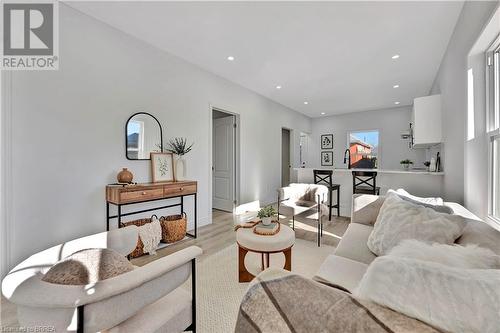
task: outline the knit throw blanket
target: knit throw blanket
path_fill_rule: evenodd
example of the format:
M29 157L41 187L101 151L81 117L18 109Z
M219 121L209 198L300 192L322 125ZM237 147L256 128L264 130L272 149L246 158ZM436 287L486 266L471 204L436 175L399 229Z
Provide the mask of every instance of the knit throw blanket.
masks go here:
M151 255L156 253L156 249L162 238L162 231L160 221L156 219L153 222L144 224L143 226L138 227L138 231L139 235L144 247L143 249L144 253L148 253Z
M300 276L273 269L268 269L259 275L252 283L242 301L238 315L235 332L242 333L273 332L271 333L292 332L346 332L371 333L404 332L437 333L435 329L415 319L407 317L391 310L373 303L356 299L349 294L340 290L326 286Z

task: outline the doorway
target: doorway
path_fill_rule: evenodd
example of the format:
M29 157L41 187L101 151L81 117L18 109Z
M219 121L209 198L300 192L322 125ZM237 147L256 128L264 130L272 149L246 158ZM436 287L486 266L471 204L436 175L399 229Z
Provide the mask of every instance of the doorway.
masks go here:
M282 128L282 156L282 160L281 162L282 168L281 176L282 184L280 184L284 187L288 186L290 183L291 160L290 156L291 142L290 144L291 133L290 129Z
M236 115L217 109L212 109L212 208L232 213L237 202L237 145L237 119Z

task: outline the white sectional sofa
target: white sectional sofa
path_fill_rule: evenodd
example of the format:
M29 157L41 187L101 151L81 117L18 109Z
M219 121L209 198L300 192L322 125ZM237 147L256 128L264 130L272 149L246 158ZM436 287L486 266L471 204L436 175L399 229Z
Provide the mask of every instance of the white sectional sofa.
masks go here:
M334 253L325 260L314 278L318 281L339 287L351 292L357 287L369 265L376 257L369 249L366 244L385 198L384 196L380 196L360 194L354 194L352 200L351 222ZM500 255L500 232L490 226L459 204L450 202L443 203L452 209L454 214L460 215L466 218L467 225L462 236L455 242L462 245L474 244L487 248Z

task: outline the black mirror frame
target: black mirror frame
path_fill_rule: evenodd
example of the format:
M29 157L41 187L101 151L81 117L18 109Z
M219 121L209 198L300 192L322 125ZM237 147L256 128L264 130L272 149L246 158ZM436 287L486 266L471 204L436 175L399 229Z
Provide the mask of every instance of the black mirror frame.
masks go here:
M160 123L156 117L149 113L145 112L137 112L130 116L126 122L125 127L125 155L128 160L136 161L147 160L151 160L151 158L143 159L132 159L128 157L127 150L127 146L128 134L127 136L128 130L127 132L129 122L134 116L142 114L150 116L156 121L159 127L160 131L160 148L162 153L163 151L163 138L162 127Z

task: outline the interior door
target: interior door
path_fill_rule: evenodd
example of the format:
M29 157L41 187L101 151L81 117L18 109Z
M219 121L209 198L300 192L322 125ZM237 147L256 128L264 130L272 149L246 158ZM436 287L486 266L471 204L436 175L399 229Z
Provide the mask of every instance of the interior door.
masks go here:
M282 186L285 187L289 185L290 183L290 167L291 169L290 160L290 130L282 128Z
M235 148L234 144L235 140L235 116L229 116L213 120L213 177L212 181L213 197L213 208L231 212L233 211L234 204L235 184Z

